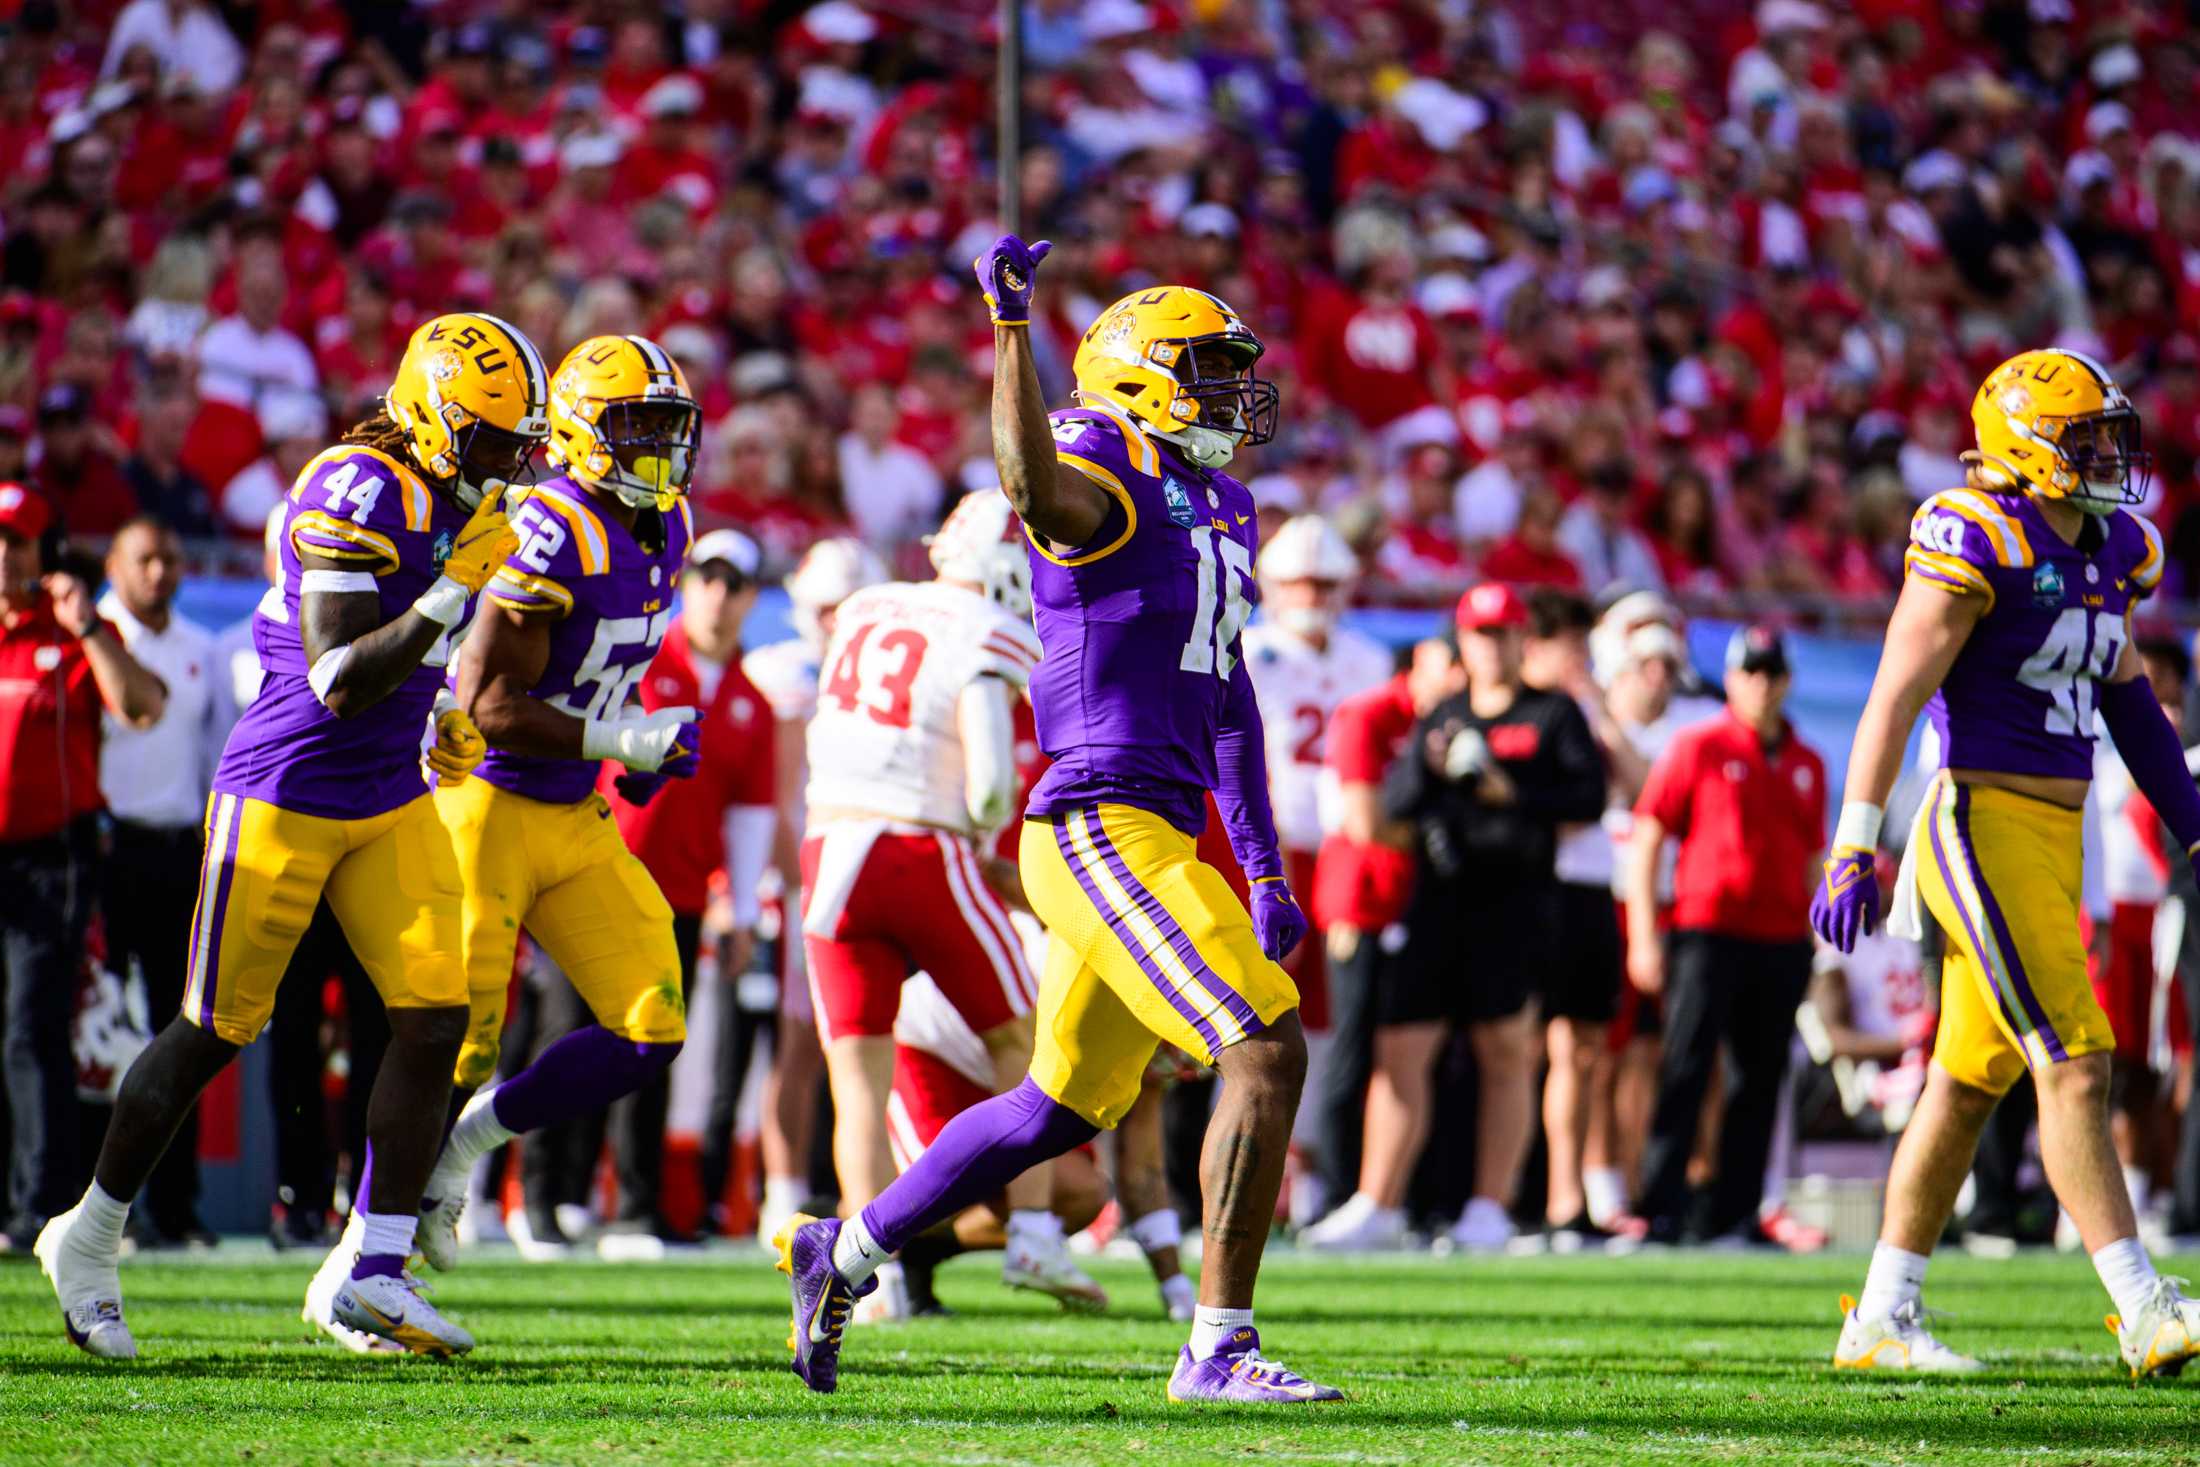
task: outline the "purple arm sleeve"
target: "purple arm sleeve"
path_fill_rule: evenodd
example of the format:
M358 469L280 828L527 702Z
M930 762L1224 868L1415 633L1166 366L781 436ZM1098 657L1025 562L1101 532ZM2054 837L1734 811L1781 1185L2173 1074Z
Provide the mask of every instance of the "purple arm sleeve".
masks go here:
M1249 882L1283 877L1285 873L1271 807L1265 756L1264 733L1249 674L1241 656L1231 678L1216 742L1217 789L1216 799L1230 847Z
M2136 783L2190 858L2200 843L2200 789L2186 765L2184 751L2176 734L2156 700L2146 678L2139 677L2100 686L2096 703L2118 751Z

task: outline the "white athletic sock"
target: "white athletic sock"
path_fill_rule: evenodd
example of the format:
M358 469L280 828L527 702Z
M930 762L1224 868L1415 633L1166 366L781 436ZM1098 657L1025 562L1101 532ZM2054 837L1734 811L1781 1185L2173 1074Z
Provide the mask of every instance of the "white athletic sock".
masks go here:
M1196 1309L1196 1289L1188 1275L1178 1274L1161 1281L1159 1287L1165 1307L1172 1312L1182 1308L1190 1307Z
M83 1246L111 1256L119 1252L130 1204L111 1197L95 1180L88 1188L79 1206L77 1224L71 1229L72 1243L80 1239Z
M2143 1215L2147 1210L2151 1194L2151 1179L2143 1168L2132 1166L2124 1166L2122 1172L2135 1214Z
M1235 1310L1198 1305L1195 1310L1190 1346L1195 1359L1206 1359L1216 1354L1219 1348L1237 1329L1252 1326L1254 1315L1251 1309Z
M1920 1298L1929 1256L1908 1251L1882 1241L1875 1244L1862 1294L1857 1305L1857 1313L1868 1320L1890 1316L1899 1306Z
M362 1239L359 1251L364 1256L390 1256L405 1258L411 1254L418 1221L417 1215L387 1215L362 1212L363 1222Z
M1182 1235L1181 1222L1173 1207L1162 1207L1143 1216L1131 1223L1127 1231L1132 1240L1146 1253L1151 1254L1162 1249L1180 1246Z
M1616 1168L1598 1168L1584 1171L1583 1188L1587 1211L1591 1221L1600 1227L1605 1226L1625 1212L1628 1202L1624 1175Z
M2091 1257L2097 1273L2113 1300L2120 1316L2127 1321L2137 1318L2151 1299L2157 1280L2156 1271L2144 1246L2135 1236L2112 1242L2093 1252Z
M1052 1212L1041 1209L1020 1209L1010 1212L1005 1230L1010 1238L1023 1238L1042 1245L1059 1241L1063 1236L1062 1222Z
M833 1266L853 1286L861 1287L888 1259L888 1255L870 1235L859 1215L843 1221L833 1251Z
M495 1112L494 1099L497 1088L492 1086L476 1093L464 1107L446 1142L433 1174L426 1195L440 1201L463 1188L467 1175L481 1156L514 1138L515 1133L501 1123Z
M804 1179L796 1177L766 1177L760 1211L765 1218L784 1217L800 1210L807 1194L807 1185Z

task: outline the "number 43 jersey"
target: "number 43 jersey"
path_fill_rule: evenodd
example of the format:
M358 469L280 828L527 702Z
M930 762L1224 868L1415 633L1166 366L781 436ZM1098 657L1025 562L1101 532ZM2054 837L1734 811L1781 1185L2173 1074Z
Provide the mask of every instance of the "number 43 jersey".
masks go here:
M694 531L686 499L663 517L660 547L648 549L581 487L559 477L534 486L510 521L520 543L482 593L485 599L519 611L552 615L549 656L531 695L578 718L607 717L633 699L670 625L674 590ZM599 760L533 758L492 747L474 775L500 789L546 803L571 804L587 798L597 784ZM656 517L654 510L643 510L637 530Z
M2147 520L2123 510L2087 519L2078 544L2067 543L2048 525L2029 496L1964 489L1945 491L1924 502L1913 518L1905 574L1957 594L1985 597L1987 609L1928 705L1928 715L1940 737L1945 767L2077 779L2092 777L2096 682L2111 675L2128 637L2127 613L2158 585L2165 565L2159 534Z
M998 676L1020 697L1041 654L1033 628L976 591L936 582L890 583L860 590L840 605L822 662L817 708L805 734L809 779L805 799L810 810L858 811L972 834L966 802L964 757L957 716L961 692L980 676Z
M1036 623L1044 654L1031 686L1040 744L1054 762L1034 791L1027 814L1043 816L1104 800L1143 808L1194 836L1205 827L1205 793L1216 785L1215 739L1233 699L1251 709L1251 680L1244 667L1240 634L1257 598L1253 567L1259 530L1250 491L1227 474L1191 467L1126 416L1106 407L1080 407L1051 415L1061 463L1086 475L1114 502L1090 543L1059 554L1028 532Z

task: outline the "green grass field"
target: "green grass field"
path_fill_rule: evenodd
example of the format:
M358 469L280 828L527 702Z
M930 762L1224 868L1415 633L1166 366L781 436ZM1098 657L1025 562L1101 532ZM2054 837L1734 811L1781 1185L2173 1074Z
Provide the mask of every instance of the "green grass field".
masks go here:
M2100 1322L2106 1302L2083 1259L1940 1260L1929 1297L1951 1314L1944 1337L1992 1362L1992 1375L1958 1382L1835 1373L1825 1364L1837 1327L1837 1294L1858 1284L1864 1260L1673 1254L1617 1259L1322 1259L1277 1249L1262 1282L1261 1323L1274 1354L1349 1393L1341 1405L1274 1411L1170 1406L1162 1388L1184 1330L1166 1322L1138 1263L1102 1263L1118 1312L1084 1321L998 1288L992 1259L959 1260L941 1275L954 1320L852 1331L837 1396L812 1397L786 1369L784 1291L760 1251L732 1249L669 1265L539 1267L480 1257L440 1286L436 1297L483 1340L464 1362L363 1361L317 1340L296 1315L311 1259L240 1245L214 1256L126 1264L131 1319L145 1353L132 1365L101 1365L69 1347L35 1263L0 1264L0 1461L25 1463L544 1462L1006 1463L1361 1462L2200 1463L2200 1380L2130 1383Z

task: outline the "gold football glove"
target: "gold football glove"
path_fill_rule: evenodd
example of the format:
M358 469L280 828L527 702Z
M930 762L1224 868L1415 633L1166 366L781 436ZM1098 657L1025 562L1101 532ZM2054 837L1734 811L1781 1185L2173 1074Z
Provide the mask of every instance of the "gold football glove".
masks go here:
M435 718L436 740L425 755L439 787L462 783L486 756L486 742L469 716L463 709L452 707Z
M500 496L492 495L485 498L458 533L440 574L462 585L469 592L479 592L518 547L520 538L510 529Z

